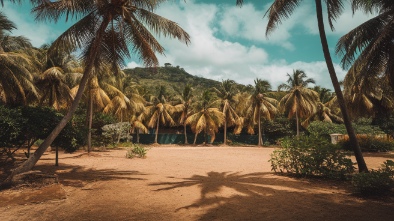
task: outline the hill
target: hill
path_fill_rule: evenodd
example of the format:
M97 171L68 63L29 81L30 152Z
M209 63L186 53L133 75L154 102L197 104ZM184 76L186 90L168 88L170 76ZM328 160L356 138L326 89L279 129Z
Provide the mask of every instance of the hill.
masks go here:
M146 93L155 94L157 93L157 86L164 85L167 89L169 95L174 95L182 91L186 84L191 84L196 93L199 93L206 89L219 86L221 82L201 77L194 76L188 73L182 68L178 67L166 66L167 67L147 68L141 68L139 67L131 69L125 69L124 71L126 75L141 86Z

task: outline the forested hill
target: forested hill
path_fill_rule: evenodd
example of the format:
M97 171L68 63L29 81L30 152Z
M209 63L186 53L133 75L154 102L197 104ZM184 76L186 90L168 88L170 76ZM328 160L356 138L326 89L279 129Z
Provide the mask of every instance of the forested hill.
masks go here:
M182 68L178 67L174 67L167 65L166 67L148 68L141 68L125 69L124 71L127 76L133 81L139 84L143 89L142 94L147 95L147 94L154 95L158 95L158 86L165 86L167 95L171 97L182 92L186 84L191 84L195 94L200 94L204 90L214 87L218 87L220 84L220 82L214 80L208 79L201 77L194 76L188 73Z

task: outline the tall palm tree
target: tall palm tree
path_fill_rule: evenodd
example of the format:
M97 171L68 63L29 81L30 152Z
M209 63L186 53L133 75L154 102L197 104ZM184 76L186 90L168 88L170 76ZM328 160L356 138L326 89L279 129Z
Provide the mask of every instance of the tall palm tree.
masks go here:
M219 128L225 121L223 112L218 109L216 103L213 99L212 93L208 89L202 93L201 99L194 103L193 110L193 114L189 116L186 120L186 124L190 125L192 130L195 134L195 136L193 144L196 144L197 136L200 132L204 131L205 134L211 136L211 144L215 138L215 134L217 133Z
M180 112L182 111L182 107L178 106L177 107L170 104L166 99L166 88L164 85L160 85L158 89L159 89L158 96L152 98L152 105L146 107L145 115L150 117L149 118L148 127L152 128L156 128L155 133L155 138L154 142L158 144L158 134L160 122L164 125L165 124L167 124L173 127L176 123L173 118L174 113L176 112Z
M0 11L0 69L2 70L0 73L0 92L3 102L14 105L27 104L28 100L28 94L35 98L40 97L33 81L34 73L38 68L29 55L21 51L33 48L29 41L29 40L24 37L18 36L11 36L6 32L9 32L16 28L14 24Z
M179 123L183 125L184 129L184 139L185 139L184 143L187 144L188 144L187 135L187 127L186 120L187 118L190 114L190 109L192 102L193 95L192 90L192 88L190 84L186 84L180 96L182 111L181 115L179 119Z
M222 81L219 88L213 88L213 89L216 94L221 105L221 108L224 115L225 120L224 121L224 139L223 144L226 145L227 143L227 127L232 126L237 122L238 118L238 116L235 110L234 105L235 101L234 98L238 91L236 87L236 85L235 81L227 79Z
M357 75L357 81L361 81L366 76L378 76L383 75L390 84L393 90L394 88L394 44L393 40L394 18L394 1L386 0L375 0L371 1L359 0L353 0L352 3L353 11L360 9L362 9L366 12L377 12L378 15L355 28L347 34L340 38L337 44L336 49L337 54L342 56L341 62L344 68L350 68L349 72L355 72Z
M152 12L162 1L140 0L103 0L91 1L69 0L57 0L55 1L32 1L36 4L33 11L36 15L36 20L51 20L58 21L62 16L66 14L66 20L70 18L81 18L58 38L52 44L50 51L56 51L67 46L70 52L76 48L80 48L82 52L81 59L84 66L84 71L80 86L73 103L68 112L44 142L40 146L33 155L12 173L8 180L9 180L16 174L30 170L57 136L71 118L77 107L92 71L96 69L100 69L101 65L107 62L111 62L114 66L124 64L123 58L127 57L130 58L130 49L142 59L145 65L150 66L158 65L158 61L155 55L156 52L163 54L164 50L151 33L150 30L157 34L161 34L178 39L183 42L189 43L189 35L175 23Z
M287 113L289 119L293 118L294 115L296 119L297 135L299 137L299 132L300 118L307 118L314 114L317 110L316 106L319 101L319 96L317 92L306 87L310 83L316 83L312 78L305 79L307 77L303 70L294 70L292 75L287 74L288 77L287 84L281 84L280 87L285 89L289 92L280 100L278 107L279 111Z
M255 85L253 93L249 96L247 102L249 103L245 105L246 109L246 116L249 116L249 119L247 119L248 133L254 133L254 128L257 123L258 129L258 146L263 146L262 132L261 117L268 120L272 120L274 118L278 111L276 107L277 103L278 103L276 99L269 97L269 91L271 90L271 86L268 81L259 79L258 78L254 80Z
M315 0L316 11L319 33L321 41L323 53L325 58L329 74L334 88L348 134L350 142L351 142L360 172L367 172L368 170L365 162L353 128L347 110L345 102L334 67L329 50L325 30L323 18L322 0ZM268 35L281 24L283 20L289 18L296 8L303 0L275 0L266 13L269 19L266 31L267 36ZM329 25L332 30L334 29L333 23L343 11L343 0L325 0ZM242 4L244 0L237 0L237 4Z
M339 116L338 116L330 110L327 106L320 102L318 102L316 106L316 112L311 115L304 120L301 124L304 128L307 128L309 126L310 122L315 120L332 123L336 123L340 124L343 123L343 119Z

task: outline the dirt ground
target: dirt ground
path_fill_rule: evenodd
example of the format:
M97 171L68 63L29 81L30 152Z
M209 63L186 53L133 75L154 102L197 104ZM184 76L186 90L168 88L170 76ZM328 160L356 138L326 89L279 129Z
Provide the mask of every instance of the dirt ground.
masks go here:
M191 220L357 220L367 220L390 221L394 220L394 196L371 199L366 199L352 194L348 184L316 179L295 179L273 174L270 170L269 157L274 148L199 146L155 146L149 150L146 159L129 159L125 158L126 150L112 150L104 152L94 152L89 155L81 151L71 154L60 153L59 167L54 167L54 152L46 152L35 169L58 175L59 183L37 188L28 187L24 188L4 190L0 192L0 221L49 220ZM394 159L394 153L389 154L369 154L365 156L369 168L376 168L387 159Z

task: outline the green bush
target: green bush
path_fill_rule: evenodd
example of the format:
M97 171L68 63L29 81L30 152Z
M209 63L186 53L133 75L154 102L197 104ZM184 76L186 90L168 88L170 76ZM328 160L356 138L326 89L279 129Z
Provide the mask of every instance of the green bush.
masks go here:
M383 167L378 170L372 170L368 173L359 173L354 175L352 179L352 184L356 192L365 195L381 195L386 193L390 191L394 186L394 179L393 181L394 173L394 162L388 159L383 165Z
M372 137L373 136L357 136L357 139L359 143L360 147L363 152L386 152L394 150L394 142L389 141L384 139ZM338 145L345 150L347 150L352 151L353 149L349 140L346 140L338 142Z
M322 136L325 138L330 139L330 134L338 133L341 134L347 134L345 126L341 124L336 124L327 122L319 121L314 121L312 122L311 122L307 129L308 133L314 136Z
M313 136L301 136L297 138L295 137L292 138L288 137L281 140L281 148L274 151L271 155L271 169L276 172L283 172L300 176L319 176L323 177L344 179L348 175L354 171L353 162L348 158L346 158L346 154L342 152L340 148L330 143L324 138Z
M146 156L148 149L142 146L143 145L133 144L133 147L131 147L127 149L126 158L132 158L136 157L141 158L146 158Z

